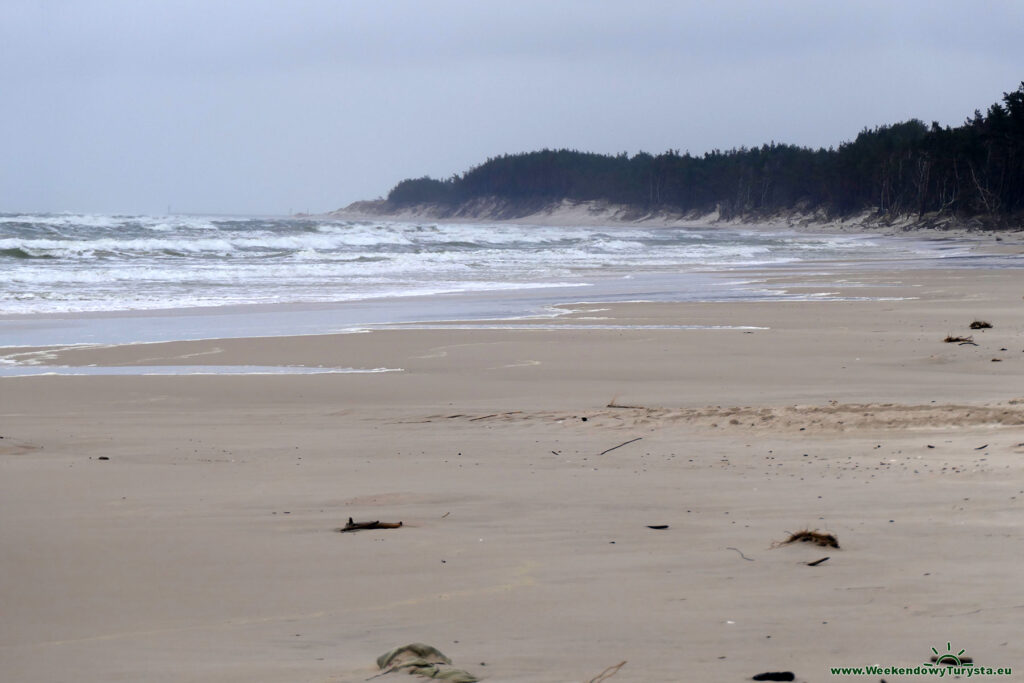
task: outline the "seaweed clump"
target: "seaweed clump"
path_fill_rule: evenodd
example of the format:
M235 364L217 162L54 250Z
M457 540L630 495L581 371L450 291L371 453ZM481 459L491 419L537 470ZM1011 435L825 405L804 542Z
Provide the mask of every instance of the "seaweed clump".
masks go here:
M786 545L799 542L809 543L824 547L840 548L836 535L830 534L824 534L814 530L804 529L791 534L786 540L777 543L777 545Z

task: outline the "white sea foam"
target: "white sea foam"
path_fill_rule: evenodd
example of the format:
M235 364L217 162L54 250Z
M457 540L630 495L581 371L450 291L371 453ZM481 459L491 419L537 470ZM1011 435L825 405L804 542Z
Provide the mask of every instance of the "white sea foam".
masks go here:
M263 303L352 301L381 297L414 296L586 285L611 276L626 281L641 273L679 274L841 259L917 258L923 255L960 256L964 251L904 240L879 249L880 238L761 233L747 230L603 227L599 228L506 225L175 216L33 215L0 215L0 314L17 314L159 309Z
M403 368L358 368L336 367L236 365L193 365L159 366L5 366L0 366L0 378L51 376L169 376L196 375L292 375L355 374L403 372Z

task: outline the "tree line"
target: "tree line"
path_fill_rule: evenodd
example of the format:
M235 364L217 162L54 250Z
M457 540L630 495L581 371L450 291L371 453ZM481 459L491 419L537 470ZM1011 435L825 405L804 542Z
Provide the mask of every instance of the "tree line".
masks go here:
M529 207L566 199L580 201L601 200L648 210L720 211L724 217L764 214L786 211L822 211L833 217L869 211L888 216L937 214L964 217L982 216L990 222L1003 223L1024 214L1024 82L983 113L978 110L959 127L928 125L917 119L861 131L854 140L826 150L772 143L760 147L713 151L698 156L671 150L656 156L644 152L612 156L562 149L505 155L493 158L461 174L442 181L426 177L401 181L390 192L386 200L391 207L428 204L451 208L475 199L494 198Z

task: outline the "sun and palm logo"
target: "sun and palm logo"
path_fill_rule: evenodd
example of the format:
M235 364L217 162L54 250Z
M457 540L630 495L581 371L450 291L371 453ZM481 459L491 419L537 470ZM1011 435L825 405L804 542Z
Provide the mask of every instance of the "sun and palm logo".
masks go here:
M962 649L958 652L954 654L951 647L951 643L947 641L947 646L946 651L940 654L939 650L933 647L931 649L934 654L931 658L932 661L924 664L926 666L934 666L945 665L958 667L965 666L972 666L973 664L970 657L965 657L961 658L966 649Z

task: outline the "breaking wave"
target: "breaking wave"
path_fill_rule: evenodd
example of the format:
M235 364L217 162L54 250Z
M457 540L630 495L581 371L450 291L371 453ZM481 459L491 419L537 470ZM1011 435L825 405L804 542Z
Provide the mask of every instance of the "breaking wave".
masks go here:
M0 313L46 313L179 308L258 303L354 301L368 298L585 285L601 277L627 277L640 272L674 273L842 259L912 258L928 250L919 243L905 242L879 251L877 238L763 233L725 229L603 227L599 228L339 220L73 214L0 214ZM960 253L947 249L942 256Z

